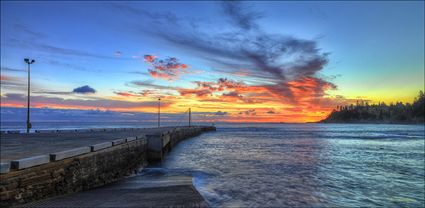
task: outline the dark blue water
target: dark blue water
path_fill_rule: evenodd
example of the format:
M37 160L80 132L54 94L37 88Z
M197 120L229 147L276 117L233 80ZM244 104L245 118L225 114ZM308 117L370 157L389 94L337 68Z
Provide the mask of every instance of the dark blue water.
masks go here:
M424 207L424 165L424 146L425 138L423 125L385 125L363 124L218 124L217 132L206 133L194 138L183 141L172 150L163 164L155 168L148 168L142 174L158 173L173 175L191 175L195 186L212 207L278 207L323 206L336 207L383 206ZM34 123L34 129L57 129L123 127L153 127L157 123L67 123L52 122L48 123ZM25 128L25 123L2 123L2 130Z
M377 206L399 206L424 207L424 125L363 125L333 124L262 124L220 125L216 133L208 133L182 142L169 154L160 169L169 174L190 174L194 176L194 184L211 206L263 207L324 206L340 207Z

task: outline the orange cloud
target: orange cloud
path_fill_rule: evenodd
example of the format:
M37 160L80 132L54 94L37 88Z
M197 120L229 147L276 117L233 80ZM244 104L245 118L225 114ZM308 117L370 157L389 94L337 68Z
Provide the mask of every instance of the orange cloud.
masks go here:
M179 62L177 58L173 57L171 57L164 59L160 59L153 55L145 55L144 57L144 61L150 65L152 67L148 69L149 74L153 77L162 79L171 80L175 79L182 73L187 69L187 65Z
M180 94L180 95L184 96L191 95L196 95L198 97L208 97L206 96L211 95L212 91L211 91L207 89L178 89L178 90Z
M198 103L200 108L207 108L212 110L225 109L228 113L225 118L219 118L225 121L234 121L242 122L246 121L253 122L294 122L317 121L322 119L338 105L348 101L340 97L332 97L328 95L327 91L336 89L335 85L319 78L311 77L304 77L293 81L264 85L248 85L242 82L221 78L214 82L209 82L195 81L196 87L192 89L181 88L177 90L181 96L180 99L190 99L192 103Z

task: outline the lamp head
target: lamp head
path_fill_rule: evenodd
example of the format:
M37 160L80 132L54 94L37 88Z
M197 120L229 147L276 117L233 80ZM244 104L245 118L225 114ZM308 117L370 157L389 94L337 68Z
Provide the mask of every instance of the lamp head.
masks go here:
M32 64L36 61L34 60L32 60L31 63Z
M29 63L29 59L27 58L24 59L25 63Z

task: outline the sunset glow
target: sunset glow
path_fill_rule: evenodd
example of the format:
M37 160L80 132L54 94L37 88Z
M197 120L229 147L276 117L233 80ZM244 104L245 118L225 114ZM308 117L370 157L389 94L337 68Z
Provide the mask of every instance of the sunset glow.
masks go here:
M31 67L32 89L32 108L72 109L129 112L157 113L158 98L161 98L161 113L180 114L191 108L196 121L253 122L312 122L324 119L336 106L352 104L359 100L372 103L383 102L411 102L418 91L424 89L424 26L423 2L390 2L386 4L346 2L339 4L318 4L311 2L274 2L270 4L258 2L35 2L2 2L1 21L1 108L26 108L27 69L23 59L29 56L37 61ZM361 7L365 15L359 16L355 11Z

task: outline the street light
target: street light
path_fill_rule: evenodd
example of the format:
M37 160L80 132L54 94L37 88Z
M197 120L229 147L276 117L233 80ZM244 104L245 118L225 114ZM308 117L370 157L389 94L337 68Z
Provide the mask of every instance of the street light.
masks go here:
M189 127L191 127L191 108L189 108L189 119L188 117L189 121L188 124L189 122Z
M27 132L28 134L31 127L32 127L30 121L30 65L34 63L35 61L36 60L31 60L27 58L24 59L24 60L28 65L28 88L27 105Z
M158 98L158 129L160 126L160 100L162 99Z

